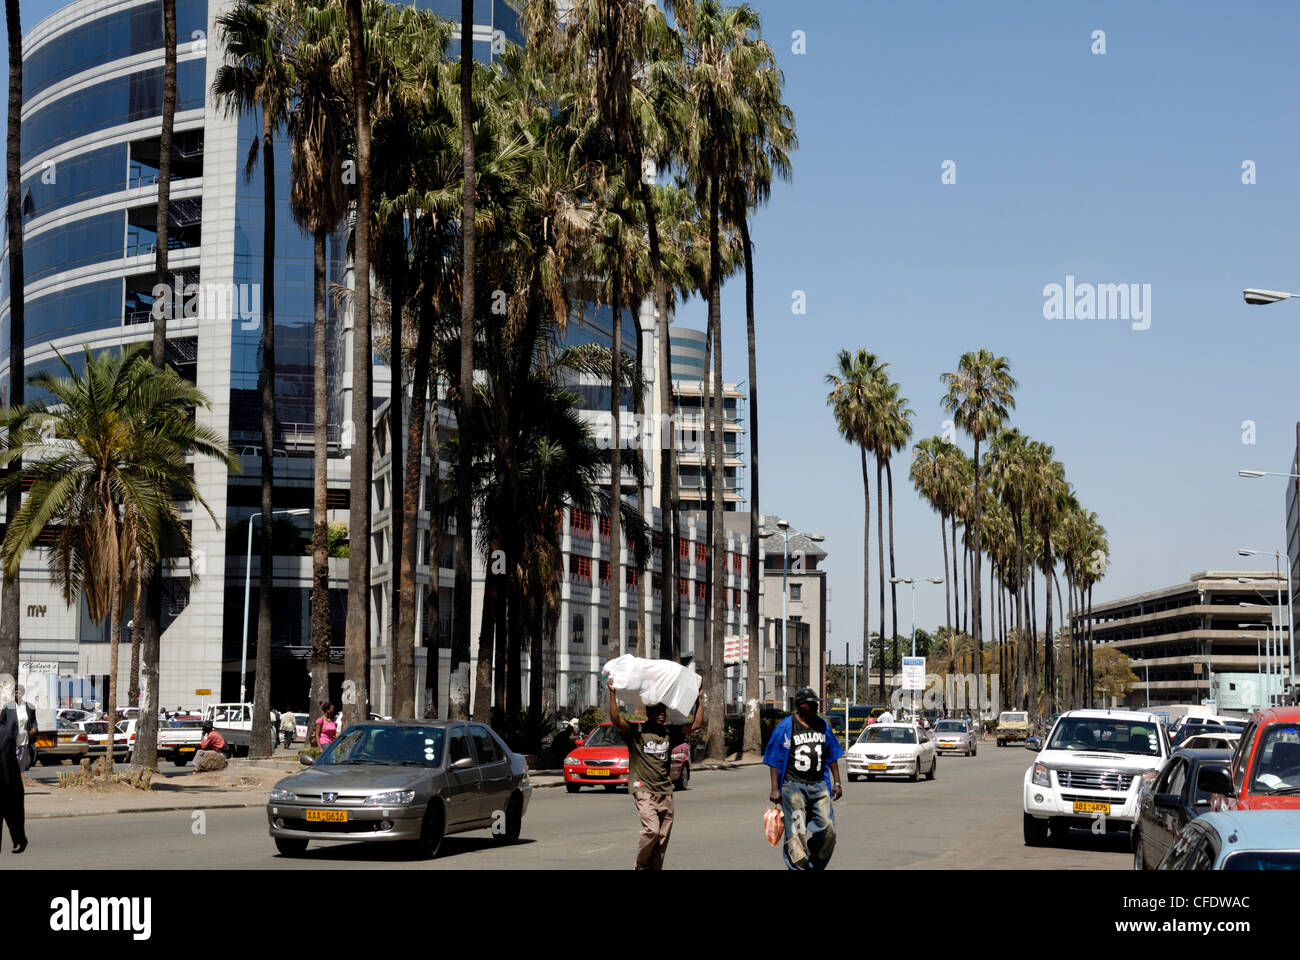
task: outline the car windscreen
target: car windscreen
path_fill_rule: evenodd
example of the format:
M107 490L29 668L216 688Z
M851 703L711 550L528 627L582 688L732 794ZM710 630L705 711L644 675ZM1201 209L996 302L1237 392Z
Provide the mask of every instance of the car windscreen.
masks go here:
M865 728L856 743L882 744L886 743L901 744L913 744L917 742L915 729L908 727L894 727L875 725Z
M964 722L956 721L939 721L934 728L935 733L967 733L967 728Z
M584 746L599 747L608 747L625 746L623 739L615 727L611 724L597 727L584 742Z
M317 760L315 765L341 765L364 764L438 766L441 762L445 735L444 728L438 727L356 725L331 743Z
M1223 870L1300 870L1300 852L1292 851L1246 851L1228 855L1223 864Z
M1066 717L1057 722L1046 749L1057 750L1123 753L1147 756L1160 756L1160 742L1156 726L1150 722L1127 720L1109 717Z
M1025 713L1016 713L1004 712L999 719L999 723L1028 723L1028 715Z
M1278 723L1268 726L1259 738L1255 753L1256 759L1252 776L1251 792L1266 794L1300 794L1300 726L1290 723Z

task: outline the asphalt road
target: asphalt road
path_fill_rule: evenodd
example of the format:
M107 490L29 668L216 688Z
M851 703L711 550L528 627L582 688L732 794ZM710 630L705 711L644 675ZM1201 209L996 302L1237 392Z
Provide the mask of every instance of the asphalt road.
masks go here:
M412 862L393 846L356 844L313 844L301 859L281 858L270 841L262 808L206 810L201 835L191 811L33 820L28 823L31 848L23 855L23 868L258 869L332 867L399 869L625 869L631 866L639 826L632 803L624 792L586 791L572 796L561 788L535 789L519 844L499 847L485 829L447 838L437 861ZM941 757L935 782L889 780L845 782L845 797L835 806L839 838L831 868L880 869L933 868L1130 869L1132 860L1122 839L1078 832L1063 844L1031 849L1022 844L1020 792L1023 773L1033 755L1026 750L985 744L975 758ZM676 820L666 863L669 869L783 869L779 849L768 846L761 831L769 780L765 766L694 773L691 789L676 796ZM5 868L16 863L4 856Z

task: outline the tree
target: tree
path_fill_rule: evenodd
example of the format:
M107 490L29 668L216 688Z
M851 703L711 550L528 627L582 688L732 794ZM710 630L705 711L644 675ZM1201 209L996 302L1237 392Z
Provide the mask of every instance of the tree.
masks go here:
M1095 682L1094 693L1108 698L1117 699L1125 696L1140 679L1131 669L1131 658L1125 654L1111 646L1103 646L1095 651Z
M941 516L941 544L944 556L945 610L945 624L950 631L953 625L950 598L953 581L947 574L948 562L947 519L952 508L949 491L952 485L948 472L952 465L951 454L956 447L938 435L921 440L914 449L909 478L923 499Z
M16 574L24 553L40 544L48 549L47 566L67 605L84 596L92 623L109 617L112 652L107 706L111 716L117 697L117 643L121 619L128 601L138 600L142 578L171 555L189 556L189 534L176 506L177 499L194 500L216 520L199 492L188 457L214 457L235 472L239 461L216 433L193 422L193 409L209 405L205 396L171 369L156 370L140 348L85 353L84 373L79 374L61 357L66 377L43 372L32 378L31 386L52 399L0 410L0 427L6 429L0 464L25 461L24 474L7 473L0 480L0 489L6 493L30 479L29 495L8 524L0 554L7 575Z
M24 403L25 351L25 276L23 266L23 224L21 208L21 151L23 63L20 6L19 0L6 0L6 23L8 40L9 88L7 123L7 176L6 209L9 279L9 325L10 329L8 395L4 402L16 407ZM16 570L13 576L6 575L0 593L0 673L18 674L20 633L21 587ZM6 518L13 518L20 511L22 491L18 486L10 486L6 506ZM21 470L21 460L10 462L10 471L16 473Z
M914 413L907 405L908 400L899 395L900 385L888 381L882 384L880 399L880 416L875 434L878 446L877 460L884 463L888 494L889 532L889 573L891 584L891 607L893 648L892 653L894 662L899 664L898 635L897 594L894 541L892 469L891 460L894 453L905 449L912 433L911 420Z
M869 684L870 590L870 520L871 512L870 485L867 463L868 451L872 449L871 417L882 369L878 357L860 348L855 354L842 349L837 358L837 371L826 375L826 383L833 387L826 401L832 409L838 430L845 439L859 448L864 489L863 654L864 676ZM881 696L884 696L882 675Z
M981 476L980 459L980 443L1000 427L1014 405L1013 391L1019 386L1010 373L1009 364L1005 357L995 357L985 348L962 355L957 370L940 375L948 390L941 399L944 409L953 414L956 425L968 433L974 441L972 497L973 501L971 536L975 546L971 579L972 636L976 649L982 651L980 563Z
M275 185L274 140L287 120L295 82L286 56L288 45L284 7L247 0L242 0L232 9L216 18L225 46L225 59L213 78L213 95L231 117L258 110L261 117L261 137L252 140L244 173L250 178L260 150L263 179L263 262L259 388L261 404L261 531L257 646L250 754L253 758L269 756L274 744L270 725L270 688L272 623L273 550L270 521L273 510L275 408L275 367L274 302L275 276Z

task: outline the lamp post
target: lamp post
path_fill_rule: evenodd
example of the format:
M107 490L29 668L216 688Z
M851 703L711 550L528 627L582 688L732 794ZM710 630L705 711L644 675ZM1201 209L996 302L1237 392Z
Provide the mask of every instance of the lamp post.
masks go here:
M791 533L790 523L783 519L777 519L776 524L784 541L784 555L782 573L781 660L782 680L782 700L788 710L789 702L788 686L787 633L788 570L789 566L789 544ZM824 536L815 534L805 534L806 539L816 543L824 541ZM760 536L772 536L772 532L768 530L760 530Z
M1286 687L1291 690L1296 676L1295 644L1293 635L1295 622L1292 583L1292 561L1289 554L1284 554L1287 558L1288 580L1288 622L1287 626L1288 648L1288 673ZM1238 476L1245 478L1258 478L1266 476L1281 477L1300 481L1300 475L1292 473L1282 473L1254 470L1238 470ZM1277 294L1276 291L1248 290L1244 292L1248 303L1267 303L1293 296L1292 294L1280 294L1274 299L1251 299L1250 294ZM1292 700L1294 701L1294 691L1292 691Z
M1276 673L1280 679L1284 664L1282 648L1282 611L1280 566L1285 556L1289 574L1291 569L1290 556L1284 551L1264 551L1249 549L1238 549L1240 556L1251 556L1261 554L1267 555L1271 553L1275 559L1275 579L1277 594L1276 625L1274 648L1276 659L1276 664L1270 659L1268 666L1270 675ZM1293 662L1294 653L1291 635L1293 622L1287 625L1286 635ZM1291 607L1291 593L1290 576L1288 576L1288 613ZM1272 693L1270 693L1269 705L1273 706ZM1287 677L1287 687L1290 683L1290 677Z
M915 631L916 625L915 602L916 586L921 582L928 582L934 584L943 583L943 577L932 577L919 579L910 577L905 578L891 577L890 582L894 584L903 583L909 585L911 589L912 622L911 627L911 656L916 657L916 642ZM913 714L915 714L915 691L913 691L912 703L913 707Z
M258 511L250 516L246 562L246 575L244 601L243 632L241 651L240 692L240 703L246 702L246 672L247 662L249 609L251 578L251 561L253 530L253 519L262 517L262 512ZM271 517L309 514L310 510L305 508L293 510L271 511Z

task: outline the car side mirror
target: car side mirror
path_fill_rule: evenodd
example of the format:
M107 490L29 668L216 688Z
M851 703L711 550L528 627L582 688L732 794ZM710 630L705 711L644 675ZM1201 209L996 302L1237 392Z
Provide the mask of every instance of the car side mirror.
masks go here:
M314 765L315 759L309 754L304 752L299 754L299 761L301 765L306 766Z
M585 742L583 738L579 738L574 741L574 745L577 747L582 747Z
M464 757L453 762L451 766L452 769L460 770L467 769L473 766L472 758Z
M1154 797L1154 803L1155 807L1163 809L1178 809L1182 803L1182 797L1176 794L1156 794Z
M1042 744L1040 739L1036 737L1030 737L1026 739L1025 745L1028 750L1035 752L1040 752L1042 748Z
M1232 780L1228 770L1220 767L1210 767L1200 769L1197 780L1197 787L1202 793L1217 794L1230 797L1235 795Z

